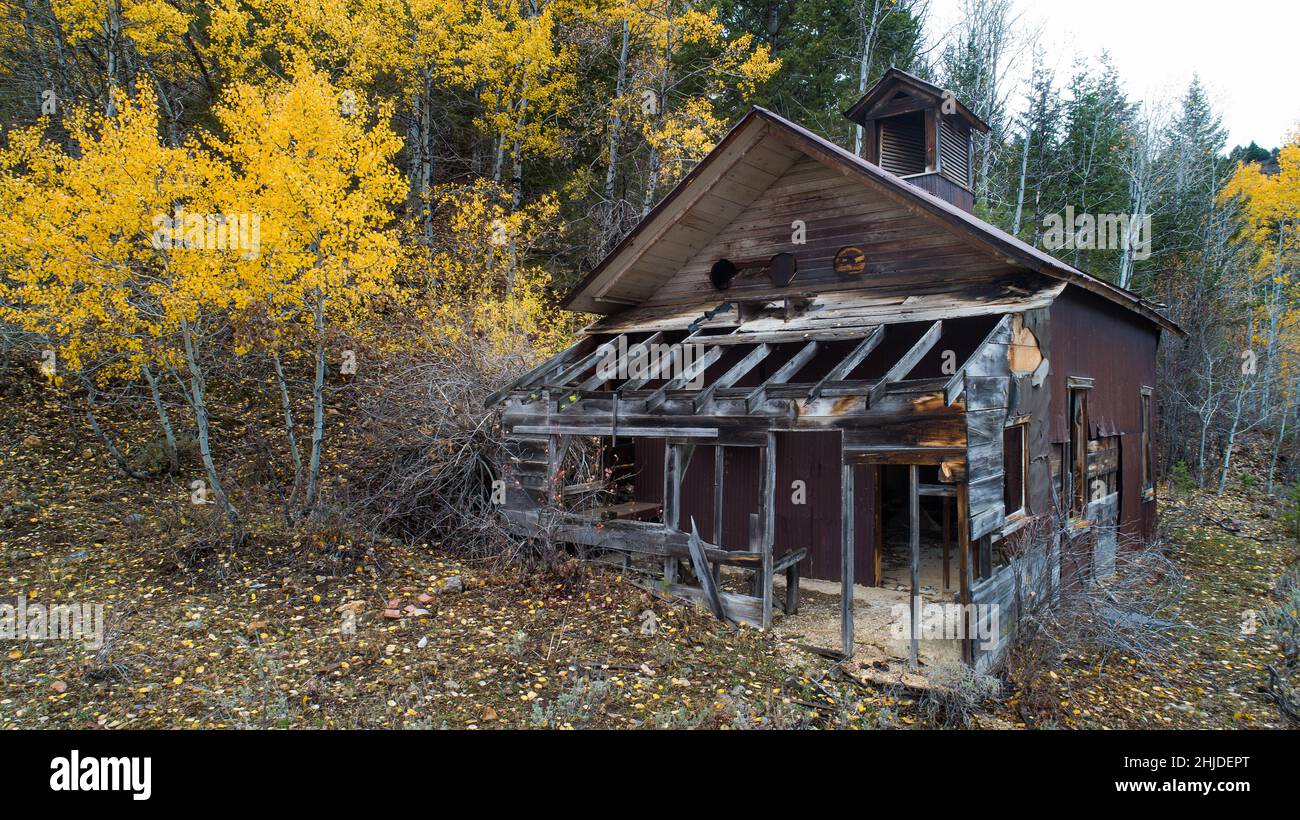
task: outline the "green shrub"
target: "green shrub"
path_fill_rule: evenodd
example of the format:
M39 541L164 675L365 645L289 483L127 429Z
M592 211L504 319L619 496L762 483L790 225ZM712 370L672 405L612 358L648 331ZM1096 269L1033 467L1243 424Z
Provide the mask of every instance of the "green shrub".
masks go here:
M1196 486L1195 480L1190 476L1190 472L1187 464L1183 461L1178 461L1173 466L1170 477L1174 488L1178 493L1183 494L1191 492Z
M1287 489L1285 511L1282 517L1283 524L1294 539L1300 542L1300 481L1290 485Z

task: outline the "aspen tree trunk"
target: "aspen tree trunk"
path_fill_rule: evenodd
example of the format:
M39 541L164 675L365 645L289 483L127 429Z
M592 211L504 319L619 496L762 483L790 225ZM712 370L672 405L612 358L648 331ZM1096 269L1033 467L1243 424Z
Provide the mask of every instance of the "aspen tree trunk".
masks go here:
M1280 448L1286 434L1290 412L1282 412L1279 424L1279 429L1273 443L1269 469L1267 475L1266 491L1271 495L1274 490L1274 482L1277 462ZM1296 387L1293 391L1293 404L1300 396L1300 380L1296 380Z
M147 364L143 364L141 368L142 373L149 386L152 400L159 418L164 435L167 454L173 474L179 470L177 444L172 424L155 377Z
M107 15L104 26L105 44L105 67L106 73L105 106L106 116L111 117L116 117L116 107L112 92L119 87L119 78L118 51L122 28L121 8L117 0L113 0L108 4Z
M23 0L23 26L32 54L36 55L40 61L41 72L49 89L54 89L54 80L53 73L48 63L45 50L41 48L36 34L30 0Z
M412 95L411 102L412 118L407 130L406 144L412 147L407 172L410 185L409 203L419 214L427 254L431 255L433 246L433 211L430 199L432 189L434 165L433 158L433 136L432 83L430 70L426 67L423 74L423 86L420 92Z
M1238 383L1233 416L1224 450L1223 462L1217 487L1217 493L1221 495L1225 491L1236 438L1239 430L1246 398L1249 392L1249 378L1254 377L1256 373L1246 373L1244 368ZM1255 323L1252 311L1248 327L1247 337L1248 343L1254 338Z
M1020 231L1026 185L1027 170L1032 132L1030 128L1026 127L1025 132L1024 145L1022 153L1015 209L1013 219L1011 232L1012 236L1018 236Z
M600 231L601 253L605 252L612 246L617 230L616 226L618 211L615 201L615 194L621 137L622 119L620 109L615 105L611 114L607 150L607 166L603 191L605 206ZM615 99L620 101L626 92L627 63L630 40L630 22L625 19L622 24L622 39L616 79Z
M187 320L182 320L182 331L186 360L190 376L191 404L194 412L201 457L213 496L231 525L234 540L242 541L244 537L242 519L237 510L226 496L215 466L210 445L210 427L206 404L204 376L196 354L192 330Z
M1243 377L1239 386L1236 399L1233 419L1230 426L1221 470L1216 493L1221 494L1225 491L1236 438L1239 427L1246 395L1247 395L1246 381Z
M870 0L870 12L867 8L867 0L863 0L858 8L859 18L862 29L862 47L859 57L858 86L858 94L860 98L867 89L875 42L877 38L879 27L885 15L881 13L881 0ZM854 155L863 157L864 143L864 130L860 125L855 127Z
M421 203L425 240L429 255L432 255L434 242L434 224L432 196L434 165L432 82L431 74L426 69L424 93L422 97L421 120L422 124L420 183Z
M280 392L285 430L294 467L294 480L288 502L292 504L298 493L303 473L303 467L299 448L296 438L291 400L280 357L277 351L272 353L272 359Z
M660 160L658 150L651 148L649 171L643 202L641 214L643 220L653 208L658 182Z
M662 160L658 149L652 147L650 153L648 175L643 201L641 217L643 220L648 215L655 203ZM657 99L658 106L654 114L658 120L662 121L666 114L667 92L669 85L669 73L672 62L673 52L671 42L671 34L665 42L664 66L660 76L659 95Z
M87 403L86 416L92 430L101 442L122 471L131 478L140 479L146 478L143 474L131 467L129 462L111 438L102 428L99 423L95 412L97 391L92 380L84 377L80 377L87 391Z
M522 142L517 136L512 146L511 215L517 212L522 203ZM512 233L508 242L508 260L506 288L507 295L512 291L518 263L516 238ZM516 135L521 134L527 119L528 101L525 96L520 103L519 115L516 122ZM527 84L523 92L527 94Z
M1197 482L1199 487L1204 488L1206 484L1206 457L1208 445L1208 433L1215 415L1214 406L1214 388L1213 363L1207 346L1205 350L1206 397L1198 412L1200 423L1200 432L1198 445L1197 466Z
M324 388L326 359L325 338L324 295L319 287L315 292L314 321L316 333L315 372L313 387L313 424L306 490L302 512L303 517L310 514L316 506L319 493L319 481L324 424Z

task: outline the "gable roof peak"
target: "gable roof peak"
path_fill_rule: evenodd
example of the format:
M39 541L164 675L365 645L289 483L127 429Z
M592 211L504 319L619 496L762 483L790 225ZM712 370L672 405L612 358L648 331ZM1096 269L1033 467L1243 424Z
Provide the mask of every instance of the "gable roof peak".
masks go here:
M946 112L966 120L972 128L982 132L990 131L990 127L950 91L907 71L891 66L871 88L855 103L843 113L847 118L862 125L875 118L873 109L884 107L900 93L920 98L942 110L946 102L951 105L951 111Z

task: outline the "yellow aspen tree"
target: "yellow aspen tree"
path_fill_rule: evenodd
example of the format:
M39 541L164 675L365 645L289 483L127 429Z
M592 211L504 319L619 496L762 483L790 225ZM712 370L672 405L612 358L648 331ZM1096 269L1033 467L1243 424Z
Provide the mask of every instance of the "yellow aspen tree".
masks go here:
M186 196L190 185L186 153L162 144L158 137L158 109L153 95L146 91L132 101L115 91L115 118L83 109L73 109L65 121L69 151L43 138L47 123L10 133L7 146L0 153L0 228L0 319L42 337L56 382L68 373L85 386L91 403L99 386L114 378L130 380L142 372L151 385L165 436L175 446L170 420L158 397L150 366L168 358L160 336L160 313L151 293L161 273L151 241L154 220ZM91 423L119 464L129 471L124 458L101 431L90 407Z
M311 513L318 501L326 398L325 387L327 362L345 360L347 352L330 344L374 330L371 317L400 303L405 294L396 274L401 253L394 215L407 194L407 181L393 162L402 142L389 128L390 105L370 106L364 98L347 94L305 61L293 66L291 79L262 86L235 84L215 109L219 135L203 139L202 193L190 205L257 228L241 232L238 253L187 255L173 299L172 309L183 314L185 304L204 305L233 317L255 310L275 320L269 338L256 341L275 349L301 342L313 362L311 442L300 512Z

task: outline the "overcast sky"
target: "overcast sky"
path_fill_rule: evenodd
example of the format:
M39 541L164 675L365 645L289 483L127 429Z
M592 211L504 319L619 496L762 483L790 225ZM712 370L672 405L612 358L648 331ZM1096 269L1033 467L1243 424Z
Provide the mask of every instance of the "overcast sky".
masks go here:
M1014 0L1022 16L1022 28L1039 31L1050 65L1056 70L1058 81L1067 80L1075 56L1090 58L1108 50L1131 98L1177 104L1194 73L1199 75L1230 134L1225 149L1254 141L1267 148L1277 147L1300 120L1300 0L1180 0ZM930 0L929 34L934 39L948 32L958 19L962 0ZM1028 74L1027 54L1013 70L1016 81ZM1018 109L1021 95L1017 92L1011 101Z

